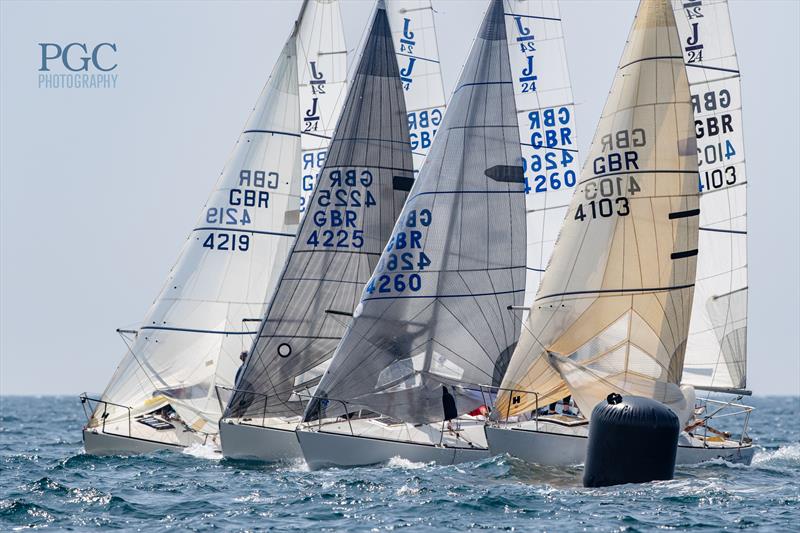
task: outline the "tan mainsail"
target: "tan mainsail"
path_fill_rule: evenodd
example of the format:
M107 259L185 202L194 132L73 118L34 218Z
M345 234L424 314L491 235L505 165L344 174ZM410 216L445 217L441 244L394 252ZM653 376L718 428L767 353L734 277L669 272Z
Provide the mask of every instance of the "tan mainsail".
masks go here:
M500 415L524 413L570 394L587 417L595 404L611 392L648 396L664 402L683 416L691 407L679 389L693 296L698 239L699 201L694 123L686 72L671 5L665 0L646 0L641 3L569 211L529 317L505 377L502 387L539 393L501 392L496 407Z

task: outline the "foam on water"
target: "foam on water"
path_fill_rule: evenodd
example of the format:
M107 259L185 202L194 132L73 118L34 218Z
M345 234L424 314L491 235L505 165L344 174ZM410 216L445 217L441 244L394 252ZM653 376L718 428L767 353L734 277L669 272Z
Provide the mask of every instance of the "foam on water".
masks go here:
M412 470L424 468L432 465L432 463L416 462L410 461L410 460L395 456L388 461L386 465L389 468L408 470Z
M211 444L205 444L193 443L188 447L183 449L182 453L193 456L193 457L215 461L219 461L223 458L222 454L218 447Z
M254 529L356 531L400 529L454 531L478 529L627 531L665 529L752 529L770 531L795 529L800 520L800 427L795 422L800 416L800 399L767 400L756 398L750 433L759 448L749 468L718 461L677 469L675 480L595 489L582 488L580 467L557 468L529 464L505 455L452 466L438 466L396 458L378 467L309 471L302 460L268 465L221 460L209 447L196 447L181 453L161 452L148 456L93 457L83 453L80 438L82 419L79 403L71 398L3 398L0 440L0 531L42 527L77 530L250 530Z

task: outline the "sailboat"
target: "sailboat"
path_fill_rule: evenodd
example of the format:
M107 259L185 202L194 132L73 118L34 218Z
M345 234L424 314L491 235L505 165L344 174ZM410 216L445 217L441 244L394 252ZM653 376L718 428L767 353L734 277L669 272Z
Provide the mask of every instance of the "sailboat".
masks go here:
M312 394L352 316L364 284L369 280L414 181L414 172L403 89L385 7L378 2L323 168L273 297L262 322L257 339L243 369L220 425L223 455L227 458L272 461L301 457L294 430Z
M305 425L298 428L297 437L308 467L369 465L384 462L395 456L417 461L434 461L447 464L487 457L481 422L463 425L459 417L480 409L487 401L476 388L464 384L500 381L520 331L519 317L507 309L523 305L526 271L525 183L502 0L494 0L490 5L452 97L440 129L375 270L362 293L351 322L304 415Z
M81 396L82 403L93 408L83 434L87 454L143 453L163 449L177 450L193 444L217 444L218 422L221 412L216 390L232 386L242 353L250 348L254 335L253 318L261 316L295 236L300 217L301 159L314 158L326 147L320 142L331 127L345 76L345 53L337 1L305 0L300 15L212 193L159 294L138 330L120 331L129 349L100 399ZM301 131L318 135L307 142Z
M540 464L578 464L584 460L592 408L611 391L657 399L673 410L686 428L679 442L677 463L691 463L717 458L748 463L753 454L745 426L739 439L709 433L708 419L731 405L747 418L750 408L729 401L703 415L696 411L694 386L681 380L685 366L713 369L705 374L723 381L742 368L745 309L736 295L747 290L743 243L734 241L745 234L744 187L703 192L696 179L719 168L730 166L743 177L743 161L702 160L707 146L741 145L738 79L729 77L736 68L731 39L714 39L695 67L706 72L687 79L693 51L702 28L689 24L692 34L679 37L675 15L685 22L698 13L710 29L730 27L724 2L703 13L700 1L674 8L664 0L642 1L639 9L578 187L529 318L503 382L493 415L506 423L485 427L492 453L508 453ZM717 345L710 345L706 314L693 315L699 300L714 313L716 304L727 308L711 329ZM569 407L560 415L541 415L543 408L570 395L584 416L574 416ZM702 102L722 89L737 94L733 109L722 110ZM729 139L702 140L711 122L730 125ZM719 195L730 195L730 207L721 208ZM724 248L728 255L720 265L715 258ZM710 242L704 233L727 236ZM697 383L713 391L724 388Z

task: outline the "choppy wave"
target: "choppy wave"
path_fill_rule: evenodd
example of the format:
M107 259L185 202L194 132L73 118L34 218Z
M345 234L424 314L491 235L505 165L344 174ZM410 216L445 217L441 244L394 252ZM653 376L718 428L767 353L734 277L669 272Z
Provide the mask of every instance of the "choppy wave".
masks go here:
M800 401L782 402L755 400L758 409L752 417L750 433L759 447L750 467L716 460L699 465L678 467L674 480L594 489L581 487L582 467L557 468L532 465L508 456L495 456L472 463L444 467L396 458L379 467L309 471L303 461L268 465L225 461L209 447L193 447L181 453L163 451L146 457L95 457L83 454L80 441L80 406L71 399L40 398L4 402L2 445L0 449L0 530L42 527L83 531L115 529L164 530L225 530L268 529L302 531L316 529L364 531L407 528L461 531L469 529L568 530L737 529L792 530L800 520L800 429L797 424L775 424L775 419L798 420ZM33 419L20 413L49 413L48 418Z
M223 457L221 451L216 446L209 444L192 443L189 447L183 449L182 453L201 459L216 461L220 461Z

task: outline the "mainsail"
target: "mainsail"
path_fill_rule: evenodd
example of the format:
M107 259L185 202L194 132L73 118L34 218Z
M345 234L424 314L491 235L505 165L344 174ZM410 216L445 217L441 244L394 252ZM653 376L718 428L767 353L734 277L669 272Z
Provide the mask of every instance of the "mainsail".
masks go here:
M127 406L136 414L170 403L188 425L199 432L216 433L220 411L215 395L215 385L231 385L239 362L239 354L250 347L254 333L243 319L260 316L289 250L298 225L300 140L297 65L295 38L293 34L288 40L270 77L199 220L187 240L161 292L148 312L136 338L103 395L103 400ZM128 409L109 407L109 421L128 416Z
M506 29L517 110L526 184L527 238L527 270L524 306L528 309L532 304L566 213L572 193L578 181L578 150L575 123L575 109L566 57L565 45L558 0L505 0ZM528 312L523 312L523 322Z
M419 171L432 143L435 134L441 124L445 109L446 99L442 80L437 39L434 22L434 11L430 0L387 0L386 7L405 96L408 118L410 142L413 153L415 171Z
M746 176L743 144L740 77L726 0L674 1L673 6L687 69L695 120L695 132L698 144L700 203L700 228L695 293L684 364L683 382L690 385L728 389L743 389L746 385L748 280L747 275L747 248Z
M304 0L299 19L296 36L300 107L301 114L302 184L301 212L305 211L306 205L319 173L324 165L329 143L340 114L346 91L347 67L347 52L338 0Z
M332 141L324 167L277 288L261 326L258 337L226 410L225 417L301 415L307 398L302 394L312 392L326 368L358 302L360 294L376 265L413 182L413 167L402 86L385 9L379 4L373 20Z
M502 392L496 405L499 415L523 413L571 394L588 418L594 405L612 391L651 397L664 402L685 418L692 409L679 387L691 311L698 247L699 195L697 185L697 163L693 116L687 78L672 9L666 0L646 0L641 3L600 121L579 183L538 294L503 383L503 388L539 393Z
M453 409L443 409L455 400L457 412L464 413L483 403L479 395L457 385L465 383L499 383L520 331L519 313L508 308L522 304L525 287L525 204L523 171L502 1L494 0L488 10L430 152L372 276L363 293L351 323L306 412L306 420L343 412L339 399L412 423L433 422L451 416Z

